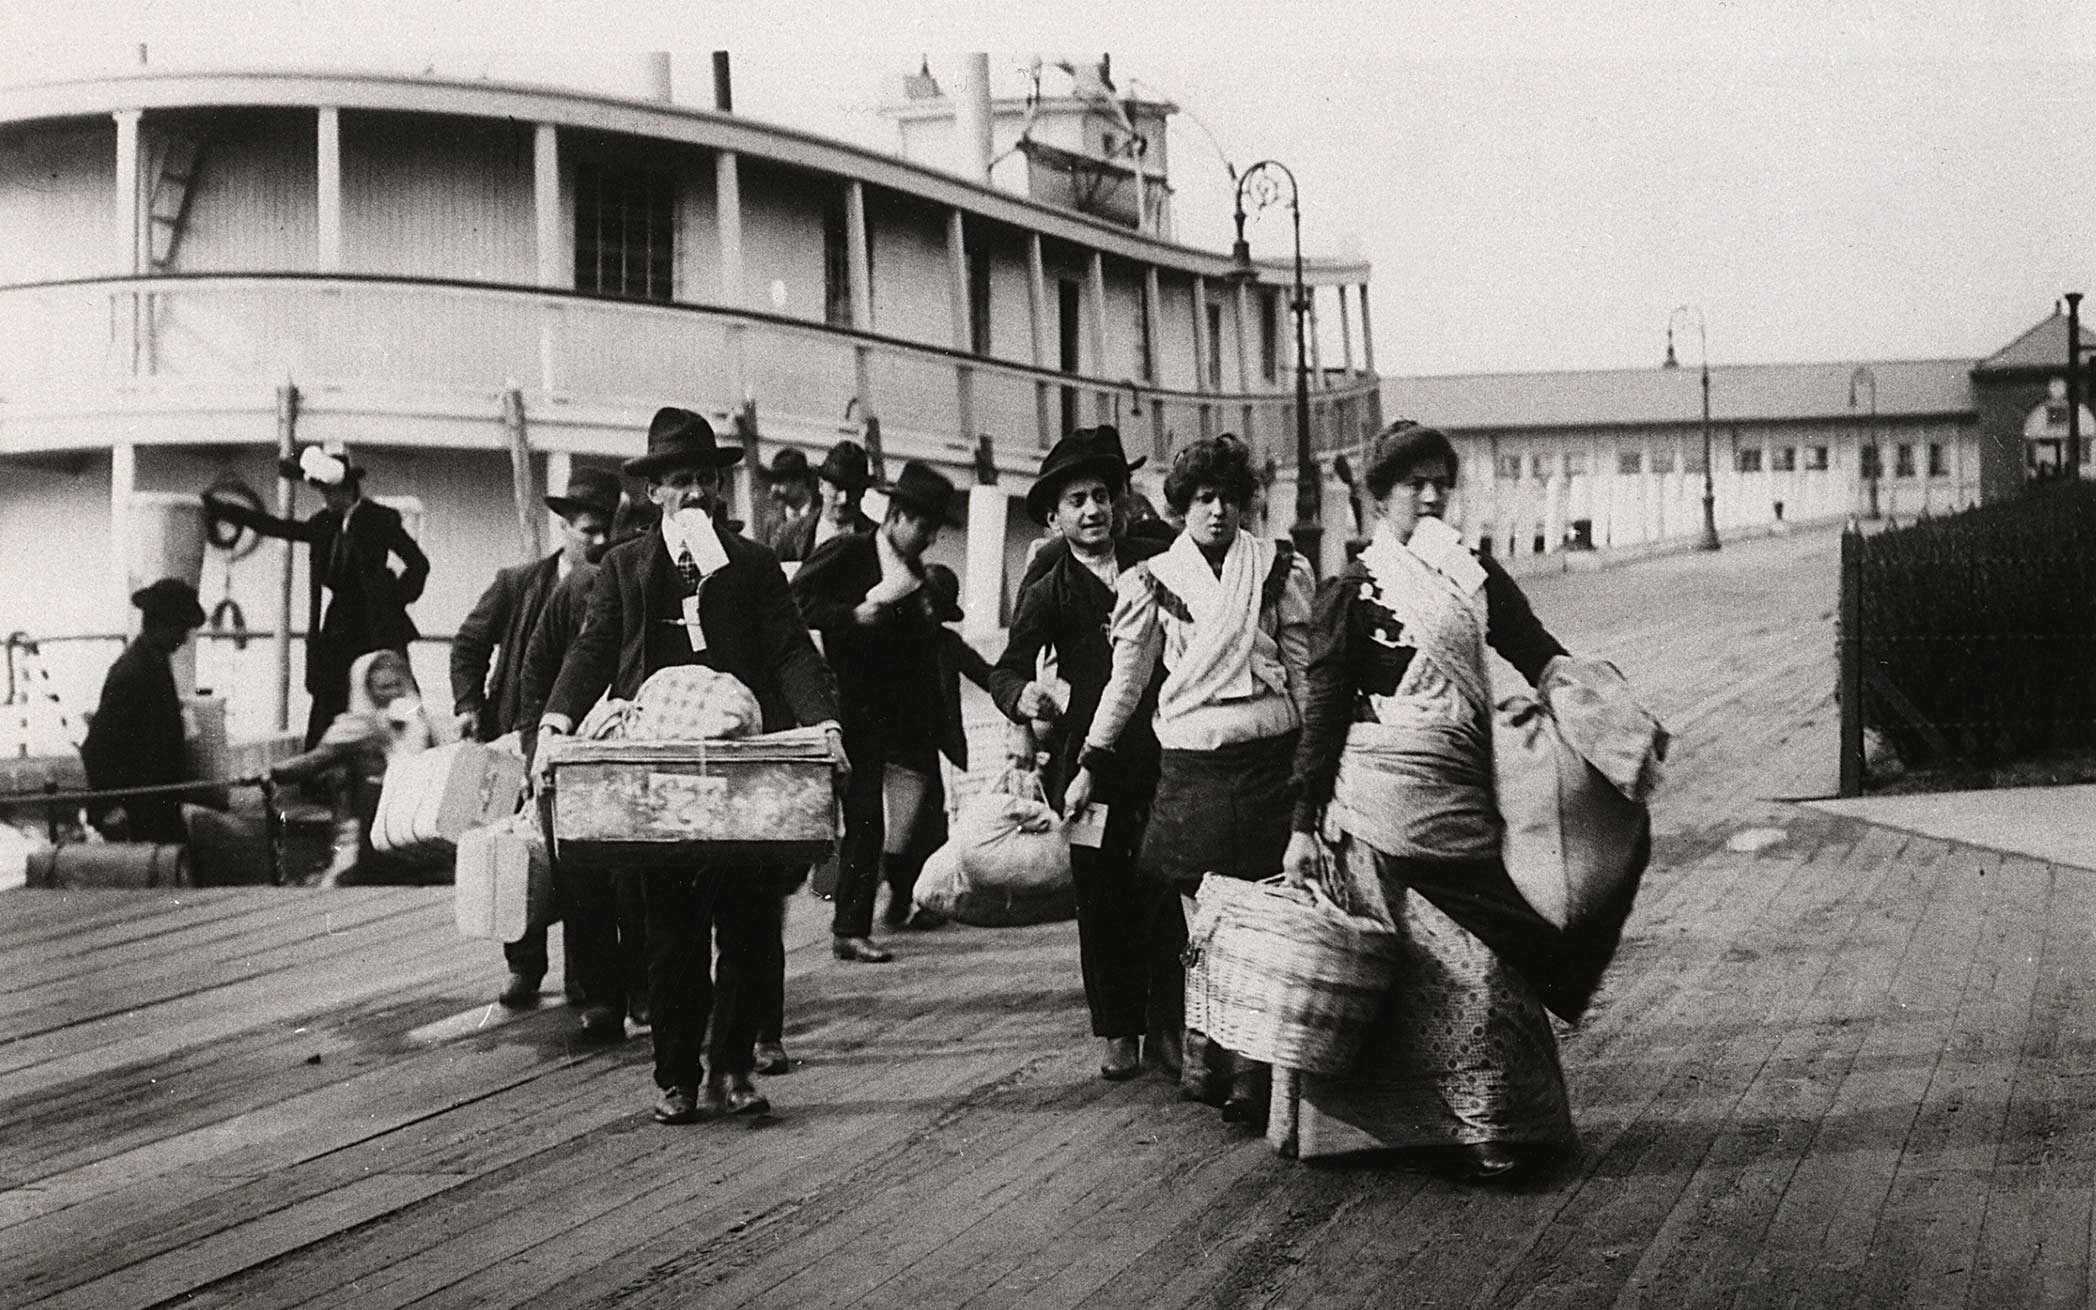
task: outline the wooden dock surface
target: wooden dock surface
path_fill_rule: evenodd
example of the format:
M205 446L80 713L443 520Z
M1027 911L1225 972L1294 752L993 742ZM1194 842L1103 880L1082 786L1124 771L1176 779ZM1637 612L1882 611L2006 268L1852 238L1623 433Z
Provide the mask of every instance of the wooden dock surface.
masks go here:
M1671 783L1656 810L1656 863L1597 1011L1563 1046L1583 1149L1559 1173L1511 1191L1468 1188L1390 1167L1285 1162L1151 1076L1114 1086L1097 1079L1070 926L913 935L891 967L842 966L827 957L827 905L796 897L790 930L789 1075L765 1081L779 1112L758 1125L655 1126L646 1039L606 1051L577 1046L566 1006L513 1015L487 1005L503 971L496 949L455 936L447 890L19 892L0 897L0 1304L52 1306L986 1306L2024 1306L2085 1304L2096 1196L2096 875L1891 832L1782 803L1832 791L1834 537L1823 533L1525 583L1543 618L1572 647L1616 659L1677 735Z

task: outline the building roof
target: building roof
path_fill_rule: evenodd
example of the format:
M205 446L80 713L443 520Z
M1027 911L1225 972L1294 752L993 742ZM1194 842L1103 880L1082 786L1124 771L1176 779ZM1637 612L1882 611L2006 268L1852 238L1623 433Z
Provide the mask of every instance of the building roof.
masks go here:
M1383 412L1390 418L1407 417L1452 431L1693 424L1701 418L1699 369L1691 367L1383 378ZM1713 366L1710 371L1712 421L1845 419L1870 410L1872 382L1858 381L1851 404L1851 380L1863 368L1875 379L1877 414L1912 417L1966 413L1974 410L1970 358L1928 360Z
M1977 371L1988 372L2028 369L2064 371L2067 352L2067 317L2056 311L1999 351L1978 363ZM2096 335L2084 327L2079 335L2084 348L2096 347Z

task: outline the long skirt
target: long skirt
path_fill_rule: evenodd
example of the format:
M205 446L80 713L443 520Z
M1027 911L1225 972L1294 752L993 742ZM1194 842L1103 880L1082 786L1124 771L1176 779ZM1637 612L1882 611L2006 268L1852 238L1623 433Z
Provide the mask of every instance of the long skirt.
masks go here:
M1338 859L1370 862L1402 940L1400 970L1353 1071L1344 1076L1301 1075L1296 1124L1298 1154L1304 1158L1367 1150L1457 1146L1486 1142L1558 1145L1575 1138L1551 1019L1533 986L1480 940L1406 885L1406 862L1349 839L1341 843ZM1358 879L1370 870L1356 863L1347 871Z
M1293 808L1290 784L1297 733L1292 731L1276 736L1229 744L1210 751L1163 750L1159 778L1139 859L1143 874L1179 885L1182 892L1192 893L1206 872L1252 881L1278 873L1290 833Z

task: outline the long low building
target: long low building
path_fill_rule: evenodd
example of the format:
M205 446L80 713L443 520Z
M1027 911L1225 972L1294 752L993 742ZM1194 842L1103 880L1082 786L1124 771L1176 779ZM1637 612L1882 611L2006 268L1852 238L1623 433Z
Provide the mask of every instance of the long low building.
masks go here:
M272 466L289 442L344 441L370 470L369 492L402 508L435 567L415 617L432 640L413 652L426 689L445 685L443 644L497 568L547 548L541 495L578 463L612 464L639 451L650 412L667 403L703 411L764 459L791 445L816 461L840 437L876 445L891 474L903 459L928 460L974 492L937 554L962 572L972 622L997 627L1031 537L1019 500L1046 447L1076 424L1117 422L1155 485L1175 445L1224 429L1247 435L1281 472L1272 503L1293 506L1294 400L1287 262L1277 242L1251 264L1171 240L1161 103L1117 100L1097 85L993 104L978 76L967 96L945 94L927 72L909 81L896 155L737 117L724 78L710 107L671 103L666 57L632 98L446 78L302 72L150 74L0 89L0 629L40 638L66 702L85 706L133 615L124 598L145 577L187 571L217 616L190 677L235 695L236 725L303 717L297 681L305 560L276 546L202 554L192 513L206 486L240 483L282 511L311 512ZM1375 423L1377 398L1364 263L1310 259L1310 306L1342 348L1315 358L1314 435L1319 447L1343 446ZM907 157L912 141L958 149L941 121L1027 139L1028 168L992 170L988 144L956 170ZM767 510L745 467L736 500L754 526Z
M1455 440L1464 466L1456 514L1473 545L1524 565L1564 549L1637 549L1698 536L1702 533L1706 431L1714 517L1721 534L1851 518L1904 520L1949 512L2013 494L2025 481L2058 474L2068 438L2066 374L2068 319L2057 311L1989 358L1721 366L1709 368L1706 425L1702 368L1666 365L1647 369L1385 378L1383 411L1441 427ZM2081 406L2082 476L2095 474L2096 417Z

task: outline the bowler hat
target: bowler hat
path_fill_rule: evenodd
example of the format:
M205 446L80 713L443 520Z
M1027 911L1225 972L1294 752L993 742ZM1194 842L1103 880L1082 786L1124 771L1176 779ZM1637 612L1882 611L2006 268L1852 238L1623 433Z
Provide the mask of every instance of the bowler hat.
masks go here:
M1079 429L1056 443L1042 462L1039 474L1026 494L1026 509L1030 518L1043 522L1049 519L1063 487L1074 478L1088 476L1102 478L1112 493L1126 487L1128 470L1116 439L1110 448L1099 440L1096 429Z
M938 523L944 522L955 488L950 480L922 462L913 460L905 463L899 475L893 482L880 487L890 501Z
M630 475L646 477L676 468L725 468L740 461L745 453L740 446L719 446L712 426L701 415L676 407L663 407L657 411L649 427L647 453L622 464L622 471Z
M809 479L812 475L806 455L797 447L784 447L775 454L769 466L762 469L762 475L766 481L773 483Z
M834 445L816 470L817 477L847 491L858 492L863 491L872 483L867 453L861 445L849 440L841 440Z
M564 495L546 495L543 500L550 509L564 519L572 519L582 512L594 512L609 520L616 514L620 502L621 486L618 476L609 470L578 465L571 470Z
M366 470L354 462L347 449L339 441L323 444L303 446L294 457L280 458L277 462L279 475L286 479L323 487L339 485L361 479Z
M179 625L188 629L203 627L206 620L196 589L186 581L170 577L160 579L131 594L131 602L141 610L147 620Z

